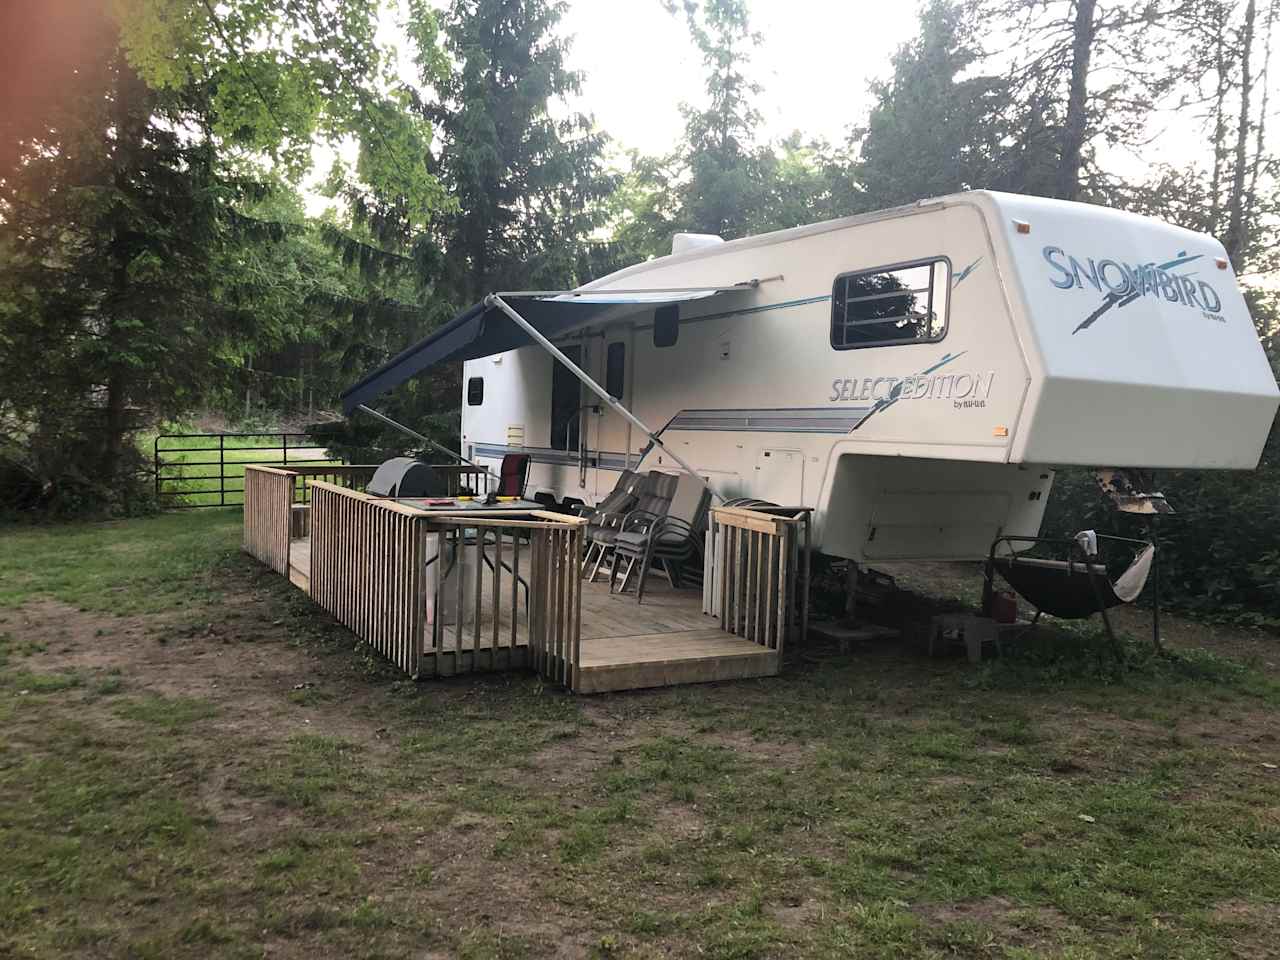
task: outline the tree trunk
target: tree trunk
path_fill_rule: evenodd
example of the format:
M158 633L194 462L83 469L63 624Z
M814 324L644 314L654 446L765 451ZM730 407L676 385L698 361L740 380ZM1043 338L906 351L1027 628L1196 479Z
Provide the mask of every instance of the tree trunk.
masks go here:
M1079 192L1079 178L1087 129L1088 92L1087 86L1096 27L1094 20L1096 0L1077 0L1074 24L1070 83L1057 180L1057 196L1062 199L1075 200Z
M1222 185L1226 155L1227 126L1225 100L1230 84L1230 67L1226 54L1227 13L1221 5L1214 7L1215 30L1214 55L1215 86L1213 151L1214 159L1211 181L1211 202L1208 232L1216 236L1220 235L1222 208Z
M130 334L118 321L128 314L131 288L129 271L133 258L132 226L126 200L131 190L132 173L137 167L147 120L147 110L137 108L135 100L145 94L135 74L120 55L115 66L114 102L115 138L113 161L113 183L117 196L110 255L112 262L112 292L104 316L104 341L108 351L105 382L105 404L100 467L102 481L115 488L119 483L124 463L124 451L130 427L128 420L128 402L131 378L128 363L123 359Z
M1229 257L1238 269L1247 244L1247 227L1245 221L1245 205L1247 162L1247 151L1250 128L1250 101L1253 82L1250 65L1250 51L1253 41L1256 12L1256 0L1248 0L1245 10L1245 17L1241 32L1239 46L1241 53L1240 102L1231 193L1229 200L1229 222L1225 246Z
M1258 112L1258 120L1255 126L1254 154L1249 172L1249 182L1246 193L1244 221L1249 225L1253 222L1256 203L1259 176L1264 165L1266 122L1269 109L1269 84L1273 31L1277 5L1277 0L1269 0L1267 7L1263 63L1257 79L1262 91Z

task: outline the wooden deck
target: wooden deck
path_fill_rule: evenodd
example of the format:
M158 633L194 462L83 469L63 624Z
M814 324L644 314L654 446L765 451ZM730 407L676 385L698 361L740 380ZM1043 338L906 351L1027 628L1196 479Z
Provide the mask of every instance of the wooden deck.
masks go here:
M650 574L643 605L636 602L634 588L627 594L611 594L604 575L597 583L584 583L581 600L581 658L576 691L590 693L776 675L780 670L779 653L721 630L716 619L702 613L701 590L674 590L659 573ZM448 675L476 669L510 669L530 666L526 619L518 615L513 628L507 606L503 607L497 624L493 624L487 574L483 579L479 623L471 610L464 611L461 636L453 623L443 628L443 651L426 653L426 659L442 658L422 671ZM290 545L290 581L309 593L310 573L310 540L293 540ZM503 587L509 591L512 579L504 572ZM445 611L446 622L452 611Z

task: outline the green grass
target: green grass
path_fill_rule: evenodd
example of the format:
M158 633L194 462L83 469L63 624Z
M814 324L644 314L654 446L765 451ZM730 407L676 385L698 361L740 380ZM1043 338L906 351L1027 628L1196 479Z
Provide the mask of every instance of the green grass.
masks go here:
M177 518L6 533L0 630L0 956L248 957L279 952L311 956L608 957L1158 958L1264 955L1280 932L1280 777L1275 770L1280 692L1273 675L1199 650L1117 671L1069 648L982 666L918 659L881 648L812 665L791 662L781 678L581 700L521 675L413 685L369 664L301 595L236 552L238 516L197 512ZM121 639L116 630L25 635L19 603L59 598L99 619L124 611L144 621L178 602L200 623L235 623L238 640L198 632L179 643ZM113 667L73 659L96 644L120 644Z
M0 611L32 598L52 598L84 609L115 613L158 613L178 607L193 607L215 601L224 595L216 571L234 555L240 543L240 510L189 510L131 521L51 526L9 526L0 528ZM16 627L5 626L6 631L22 639Z
M186 697L167 697L156 695L149 695L145 697L125 699L117 702L114 708L117 715L121 717L167 730L175 731L197 722L214 716L217 712L214 705L201 699Z

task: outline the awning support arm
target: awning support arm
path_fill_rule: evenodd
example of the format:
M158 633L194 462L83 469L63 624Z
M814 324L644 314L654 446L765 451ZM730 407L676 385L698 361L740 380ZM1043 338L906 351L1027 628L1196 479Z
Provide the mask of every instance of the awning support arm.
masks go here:
M658 435L574 363L547 338L499 296L495 294L488 294L485 299L486 305L497 307L528 334L531 338L563 365L589 389L603 400L612 409L644 433L650 441L671 457L683 470L696 479L710 492L712 497L723 502L723 498L678 454L664 444Z
M481 471L490 478L498 479L487 467L481 466L410 428L375 410L364 404L359 404L356 408L408 436L415 439L455 460Z

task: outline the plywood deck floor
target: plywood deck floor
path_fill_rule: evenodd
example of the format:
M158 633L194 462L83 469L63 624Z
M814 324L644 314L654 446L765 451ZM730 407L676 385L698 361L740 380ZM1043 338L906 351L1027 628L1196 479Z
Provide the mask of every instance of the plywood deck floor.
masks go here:
M721 630L716 619L702 613L701 589L675 590L659 572L650 573L643 604L637 603L634 585L627 594L610 593L605 571L594 584L584 580L581 601L580 673L574 690L585 693L776 675L780 666L777 653ZM517 617L513 642L509 604L502 604L495 638L487 576L482 595L479 632L469 610L459 637L453 624L443 628L441 673L453 673L468 669L515 667L527 663L527 626L523 614ZM294 540L290 548L290 580L303 591L310 591L310 540ZM510 578L505 571L502 580L504 592L510 589Z

